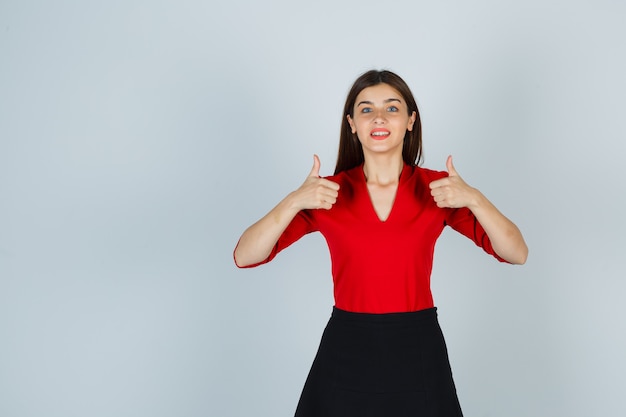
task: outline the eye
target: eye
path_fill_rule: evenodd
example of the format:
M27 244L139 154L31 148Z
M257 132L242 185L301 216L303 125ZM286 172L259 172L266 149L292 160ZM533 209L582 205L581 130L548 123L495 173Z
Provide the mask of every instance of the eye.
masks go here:
M368 107L364 107L363 109L362 107L361 113L369 113L373 110L372 109Z
M386 109L390 112L396 112L400 110L395 106L391 106Z

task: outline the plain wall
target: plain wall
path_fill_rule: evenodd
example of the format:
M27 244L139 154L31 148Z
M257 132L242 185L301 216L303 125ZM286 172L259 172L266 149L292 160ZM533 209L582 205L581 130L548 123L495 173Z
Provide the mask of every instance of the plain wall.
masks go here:
M463 237L447 229L437 245L432 281L460 399L466 416L625 416L622 396L626 382L625 180L626 3L618 1L309 1L124 1L4 1L0 3L0 415L10 417L135 416L291 416L333 304L328 251L320 234L306 236L267 265L251 270L237 270L231 256L240 233L304 180L317 152L325 176L334 170L343 99L355 77L371 68L394 70L409 83L421 107L426 168L445 170L445 156L453 153L459 174L488 197L523 230L531 252L526 266L500 265Z

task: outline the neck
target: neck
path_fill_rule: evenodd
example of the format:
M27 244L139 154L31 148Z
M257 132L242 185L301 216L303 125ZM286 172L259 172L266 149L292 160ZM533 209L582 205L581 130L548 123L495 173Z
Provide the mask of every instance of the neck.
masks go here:
M398 183L404 164L402 158L390 158L382 156L380 157L366 157L363 167L363 170L367 183L373 184L384 185Z

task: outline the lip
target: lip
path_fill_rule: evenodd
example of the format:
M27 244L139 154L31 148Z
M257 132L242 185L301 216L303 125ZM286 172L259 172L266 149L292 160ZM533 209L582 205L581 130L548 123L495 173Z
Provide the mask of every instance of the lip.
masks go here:
M381 128L375 128L377 129L373 129L370 133L370 137L375 140L383 140L389 137L390 133L391 132L387 129ZM387 134L382 136L374 135L374 134L379 132L385 133Z

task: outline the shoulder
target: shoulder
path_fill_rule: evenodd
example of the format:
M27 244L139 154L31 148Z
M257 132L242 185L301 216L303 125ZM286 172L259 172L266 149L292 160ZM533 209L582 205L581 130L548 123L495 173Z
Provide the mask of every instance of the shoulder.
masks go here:
M353 168L343 171L333 175L324 177L325 178L332 181L337 182L353 181L358 180L359 176L363 176L363 171L362 164Z
M340 188L340 195L346 198L353 196L359 188L357 184L362 181L364 182L364 176L361 164L359 166L343 171L331 176L323 177L326 179L334 182L338 184Z
M420 182L424 183L428 183L448 176L448 173L444 171L438 171L418 166L409 167L411 170L411 177Z
M447 177L448 173L443 171L438 171L418 166L407 166L405 171L408 171L408 175L403 175L404 178L401 178L401 184L405 190L410 190L419 201L428 201L434 204L434 202L431 197L431 193L430 184L434 181Z

